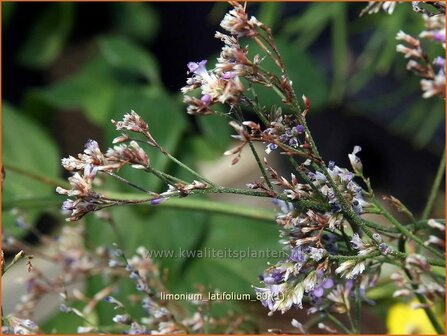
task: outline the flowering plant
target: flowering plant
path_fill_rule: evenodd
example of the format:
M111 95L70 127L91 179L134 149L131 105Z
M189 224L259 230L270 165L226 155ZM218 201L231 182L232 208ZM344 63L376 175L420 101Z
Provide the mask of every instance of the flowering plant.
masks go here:
M267 267L254 285L253 295L267 308L269 314L284 313L293 309L304 309L316 318L311 321L327 332L361 333L361 311L364 304L374 304L367 294L367 289L376 286L386 265L394 265L393 273L388 276L398 287L392 296L417 298L416 308L423 310L435 331L441 335L445 331L435 311L441 306L445 295L442 271L445 267L445 241L441 238L445 230L445 219L430 218L434 198L441 180L445 162L441 164L432 192L421 218L417 218L403 203L393 196L378 196L374 190L373 184L365 174L360 156L361 147L356 145L348 156L351 167L341 167L335 162L326 160L319 151L308 122L312 101L304 95L298 98L270 28L254 17L249 17L243 5L232 1L233 8L222 19L221 26L225 33L217 32L215 36L224 45L214 67L205 60L187 63L189 79L181 90L188 114L205 118L211 115L218 115L233 128L236 145L223 154L232 157L231 165L236 167L245 149L250 150L258 166L259 176L247 181L246 188L231 188L217 184L167 151L151 132L151 126L135 111L125 114L122 120L112 122L119 134L114 138L112 147L104 151L95 140L88 140L82 153L62 159L62 166L72 174L66 185L57 187L57 193L70 197L61 206L69 221L77 221L89 214L114 206L145 204L156 206L175 199L207 194L233 194L270 198L276 207L280 244L288 257ZM142 295L135 298L148 314L149 318L139 319L133 317L124 304L111 295L113 286L107 287L92 298L84 298L80 292L73 298L62 292L61 311L74 314L89 323L78 332L108 332L101 327L89 322L88 316L100 299L109 302L118 313L112 319L118 330L130 333L168 333L192 331L209 331L208 327L226 323L208 318L202 303L192 317L179 319L174 308L167 305L159 295L165 290L160 272L143 247L130 259L118 244L106 250L102 249L91 254L76 245L76 258L66 257L61 260L75 279L82 272L92 275L107 268L114 277L128 276ZM445 61L437 57L435 61L436 72L421 48L418 40L400 31L397 37L408 45L398 45L397 50L409 58L408 68L422 77L423 97L443 96L445 89ZM138 170L162 181L167 189L159 194L119 174L128 168ZM189 174L187 178L170 174L156 168L147 149L156 150ZM111 191L101 190L101 183L106 176L140 192L140 198L124 198ZM424 16L428 29L420 37L446 43L438 31L445 22L443 15ZM33 331L38 328L31 320L8 317L8 331ZM279 106L263 106L256 92L260 86L276 92ZM288 160L292 174L280 174L272 157L276 152ZM295 332L306 333L311 324L292 319L291 323ZM253 55L245 44L247 39L258 46L262 53ZM68 303L74 299L88 302L82 311ZM275 71L267 70L264 64L270 62L275 66ZM256 150L256 144L262 144L265 154ZM392 4L383 4L388 11L392 11ZM403 220L396 217L395 210L403 215ZM33 295L40 295L39 288L34 288Z

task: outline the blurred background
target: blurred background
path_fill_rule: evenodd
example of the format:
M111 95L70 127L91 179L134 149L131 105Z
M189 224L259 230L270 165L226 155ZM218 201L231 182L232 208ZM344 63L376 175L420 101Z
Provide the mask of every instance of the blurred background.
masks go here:
M186 81L186 62L208 59L211 67L222 45L213 36L229 6L225 3L65 3L2 3L2 121L3 161L6 166L6 176L3 193L3 232L34 244L37 238L16 226L17 217L13 209L25 210L27 219L38 231L51 235L57 234L64 222L58 210L63 199L55 194L54 188L18 173L16 168L53 179L68 177L60 165L60 158L79 153L88 139L96 139L104 150L117 134L110 123L110 119L118 120L132 108L145 118L159 143L186 163L197 166L207 175L225 185L244 185L259 176L254 161L248 158L229 170L230 158L222 158L222 153L231 145L230 128L218 117L195 118L186 114L179 91ZM412 11L409 4L398 5L393 16L382 13L358 18L364 3L248 3L248 12L271 27L298 95L306 94L312 105L308 120L323 157L345 167L349 166L348 156L354 145L361 145L364 169L378 194L391 194L401 200L417 215L424 207L444 144L444 101L438 98L422 99L418 79L405 70L405 60L395 52L395 35L400 29L415 35L423 29L420 15ZM124 250L131 251L141 245L151 248L227 248L278 249L276 224L200 213L141 207L121 207L110 211L125 239ZM237 261L217 259L177 260L162 259L157 262L169 271L168 288L173 292L192 291L199 284L229 292L252 293L252 288L269 260L263 259ZM222 314L230 310L249 312L254 319L263 317L253 330L265 332L267 327L289 328L290 316L297 317L297 311L285 316L266 317L267 312L257 303L226 302L213 308L213 313ZM86 224L86 240L88 244L109 245L116 239L110 225L95 216L88 216L83 220ZM78 322L59 315L50 309L41 318L47 331L73 333ZM386 330L384 319L386 312L378 305L366 310L366 332L382 333ZM165 186L155 179L129 171L123 171L123 175L154 191L164 190ZM151 161L158 169L188 177L159 154L151 151ZM3 287L5 310L12 310L19 286L4 282ZM88 293L95 293L105 285L99 276L82 285ZM97 312L99 321L110 321L111 307L99 305ZM273 94L267 91L260 94L266 106L280 103ZM112 180L105 186L111 190L130 191ZM122 285L121 295L130 294L134 288L131 282ZM376 300L386 303L389 293L377 293ZM444 218L444 198L440 198L437 211ZM249 200L250 205L271 209L270 203L257 203ZM241 203L239 199L225 197L227 203ZM435 46L427 45L426 50L434 50Z

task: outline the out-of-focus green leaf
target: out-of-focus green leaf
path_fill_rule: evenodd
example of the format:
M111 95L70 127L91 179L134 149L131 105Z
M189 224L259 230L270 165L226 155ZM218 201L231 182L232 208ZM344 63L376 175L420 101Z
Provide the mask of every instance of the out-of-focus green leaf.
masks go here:
M214 160L221 156L222 156L223 152L217 150L213 147L212 143L200 135L201 136L192 136L187 139L185 143L187 147L194 155L196 159L206 161L210 160Z
M303 50L309 46L319 35L327 25L330 20L332 15L332 11L330 7L323 3L311 3L304 13L292 17L286 20L282 33L287 37L297 36L296 45Z
M158 143L170 153L174 154L181 139L182 134L186 127L186 119L183 110L175 96L169 94L161 88L152 86L153 87L128 87L120 89L117 94L111 118L115 120L121 120L124 114L129 113L132 109L142 116L144 120L148 123L151 133ZM155 177L139 170L129 169L122 169L122 176L134 182L138 182L143 187L153 191L158 189L161 185L159 180ZM151 165L162 171L166 171L170 160L156 149L152 147L143 145L149 154ZM110 145L114 138L120 134L112 127L106 127L105 132L105 143Z
M123 37L104 37L99 39L99 43L100 51L105 58L111 65L120 69L136 73L145 77L150 82L155 85L159 85L161 82L158 70L158 66L154 57L146 50L145 50L135 43L128 39Z
M258 13L259 19L259 20L265 24L273 30L271 31L275 31L275 26L280 16L283 4L279 2L264 2L260 4L259 15Z
M214 150L222 155L229 145L231 141L232 128L228 124L229 120L225 118L218 115L210 115L212 116L199 117L196 119L203 134L204 139Z
M114 75L112 69L101 56L97 56L90 61L72 76L47 88L35 90L29 94L42 100L46 103L60 109L68 109L79 108L83 110L90 121L100 126L104 124L109 118L114 98L118 89L118 81Z
M421 124L415 136L414 141L418 147L423 147L427 145L433 137L433 136L436 131L440 126L445 124L445 104L439 97L435 97L431 99L438 99L438 102L431 104L431 108L427 111L421 111L420 113L424 115L423 124Z
M61 312L57 312L42 324L40 324L41 329L43 330L45 334L77 334L77 328L80 326L88 326L86 322L84 322L78 317L73 314L69 314Z
M211 290L218 289L222 291L253 294L252 285L257 285L257 275L262 273L267 266L267 262L275 262L282 258L274 258L272 253L267 257L269 251L281 252L277 242L277 228L272 221L272 225L261 224L257 221L246 219L229 220L223 216L214 215L209 223L209 230L208 237L198 249L203 250L214 251L215 257L196 258L191 260L189 266L181 276L183 280L180 288L184 291L192 291L195 285L202 284ZM222 253L221 257L216 253Z
M196 285L202 284L211 291L218 289L222 291L253 294L252 284L257 284L257 275L262 273L268 262L274 262L279 259L266 256L268 250L278 252L277 237L277 229L274 224L268 225L253 220L229 218L221 215L210 216L199 213L168 209L164 209L143 205L148 211L144 214L135 212L135 207L112 208L111 212L124 245L123 249L128 257L132 256L138 246L146 247L161 270L166 270L168 277L168 290L173 293L193 292L197 290ZM93 216L87 216L88 244L100 244L108 246L120 240L110 225ZM127 295L136 293L135 283L130 280L120 281L119 290L113 295L127 303ZM99 324L107 323L112 311L110 306L101 303L97 308ZM88 294L92 295L107 285L107 279L96 278L88 282ZM133 316L141 316L142 310L139 305L129 307ZM248 256L234 258L235 253L258 253L258 257ZM162 251L172 251L174 257L155 255ZM220 252L227 255L219 257ZM198 253L203 253L201 258Z
M378 58L377 71L384 73L388 72L397 56L396 49L397 41L393 38L389 38L395 36L404 24L405 20L408 16L408 11L404 10L398 6L397 6L396 10L393 15L384 20L382 26L383 32L386 36L385 42L379 51L380 53Z
M333 77L331 91L331 101L339 103L342 98L343 98L346 86L348 71L348 36L346 19L347 19L347 3L338 3L333 5L332 30L333 67Z
M401 114L391 125L391 129L399 134L410 138L415 145L419 147L423 147L427 145L440 125L443 124L444 118L444 105L442 101L436 97L429 99L422 99L416 103L406 112Z
M143 3L133 2L131 3L115 3L111 4L113 10L112 14L115 22L115 26L118 31L126 35L141 41L147 42L153 40L159 30L160 20L157 12L152 7L150 3L145 2Z
M390 16L366 16L353 24L353 30L361 30L355 27L357 25L363 29L369 25L362 22L366 22L373 21L376 26L381 28L375 30L365 44L362 52L358 57L356 63L358 68L349 80L348 87L349 94L354 94L358 92L377 74L384 75L391 69L396 60L402 57L395 50L398 43L394 38L388 38L391 36L395 36L399 30L404 29L408 31L405 24L414 13L410 13L404 8L397 6L395 13ZM408 26L418 26L422 29L415 21Z
M16 7L16 3L12 2L3 2L1 3L2 19L2 27L5 28L7 27L10 21L14 11Z
M158 264L161 270L168 269L168 276L172 283L179 283L182 266L187 260L179 255L180 249L192 249L199 244L204 237L205 232L207 215L197 213L158 208L148 205L141 205L148 208L144 213L138 213L134 207L119 207L110 210L120 236L117 236L109 224L93 216L86 217L87 222L87 243L96 246L101 245L109 246L116 241L129 258L133 256L137 247L144 246L152 255L153 260ZM128 303L128 295L138 293L132 280L128 279L120 282L118 291L114 295L124 303ZM100 324L109 324L112 306L105 304L99 304L97 311ZM93 295L106 286L110 284L106 279L96 278L88 282L88 293ZM140 305L126 305L134 317L143 316L143 311ZM157 253L170 253L161 251L174 251L172 257L161 256Z
M57 177L59 170L59 156L57 147L49 136L37 125L21 114L7 103L3 103L2 114L2 145L3 143L2 160L3 164L7 166L9 164L16 166L33 173L50 177ZM3 186L3 200L13 204L15 199L46 197L55 193L54 186L48 185L10 170L6 166L6 177ZM20 234L22 231L14 226L14 218L8 210L3 213L3 227L8 234ZM44 209L37 209L27 213L27 219L31 224Z
M212 7L208 16L208 20L214 24L219 24L222 19L230 6L228 3L222 2L214 2L213 6Z
M29 35L26 41L22 46L19 53L19 59L22 64L32 68L44 68L48 66L59 56L63 49L73 26L74 16L74 3L59 3L49 4L47 10L40 15L32 26L32 30Z

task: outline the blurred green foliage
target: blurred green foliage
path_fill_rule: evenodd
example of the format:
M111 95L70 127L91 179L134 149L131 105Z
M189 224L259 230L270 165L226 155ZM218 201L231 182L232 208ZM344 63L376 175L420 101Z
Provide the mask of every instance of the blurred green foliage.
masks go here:
M231 130L222 119L216 117L198 118L195 127L187 117L179 95L168 92L162 83L158 61L144 45L153 41L162 22L157 12L147 3L115 3L105 5L113 21L114 31L93 38L92 56L70 75L47 86L34 88L25 93L21 106L14 107L3 100L3 162L49 178L61 178L60 150L53 136L52 121L56 113L79 109L91 123L101 128L103 145L109 145L117 133L110 124L110 119L118 120L131 109L140 113L149 124L156 139L165 149L188 163L218 158L229 145ZM365 17L349 23L347 10L353 5L345 3L313 3L297 14L282 19L285 3L264 3L259 5L259 18L273 28L281 52L297 92L307 94L314 110L323 111L330 106L348 104L355 110L368 115L379 109L396 106L409 97L420 96L417 83L405 70L404 63L396 53L394 35L399 29L421 30L419 17L404 6L399 6L393 16L379 14ZM277 231L274 225L260 224L251 220L230 218L223 216L139 206L113 208L111 212L120 232L123 247L129 255L141 244L150 249L204 248L259 249L277 249ZM256 284L256 275L262 272L268 259L233 260L229 259L158 260L162 267L170 270L168 286L173 292L192 291L198 283L225 291L252 293L251 284ZM52 3L36 18L17 56L17 62L31 69L43 71L50 69L69 46L73 23L78 20L76 3ZM57 212L63 197L56 196L53 187L8 170L3 197L3 229L10 234L20 236L21 232L14 224L15 220L11 210L18 201L50 199L46 207L27 209L28 220L33 223L45 212L63 219ZM427 145L443 119L442 101L434 106L432 101L416 99L414 105L396 117L390 128L401 133L420 146ZM87 245L110 245L120 239L108 224L95 216L87 216ZM391 72L406 84L382 97L357 96L375 77ZM332 70L329 77L319 62L310 52L329 31L332 54ZM153 177L132 169L123 169L122 176L150 190L162 191L166 186ZM46 324L45 331L75 332L75 324L64 315L62 325L58 314ZM158 169L169 172L178 171L167 159L157 151L149 149L151 163ZM26 4L2 3L2 27L7 30L17 8ZM99 304L95 318L102 324L109 324L112 315L111 306ZM358 57L354 60L350 48L351 39L366 33L367 38ZM279 104L271 90L259 88L260 101L266 105ZM106 285L101 276L87 282L88 295L93 295ZM120 286L119 299L125 301L125 295L135 292L131 280ZM105 189L121 191L127 190L115 181L106 181ZM217 18L225 5L217 4L209 18ZM273 70L273 65L266 59L263 66ZM135 314L143 314L139 307L132 307ZM256 46L250 45L252 56L257 52ZM193 128L200 130L200 136Z

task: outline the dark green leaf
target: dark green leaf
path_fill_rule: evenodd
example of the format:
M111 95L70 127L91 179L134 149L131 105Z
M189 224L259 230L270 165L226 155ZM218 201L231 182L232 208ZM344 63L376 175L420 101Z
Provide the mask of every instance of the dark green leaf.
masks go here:
M207 216L199 213L172 210L158 208L148 205L141 205L148 210L138 214L135 207L123 207L113 208L111 212L117 228L118 236L109 224L93 216L87 217L87 224L88 244L95 246L101 245L110 246L114 242L119 243L128 258L134 255L137 247L142 246L148 249L150 253L159 253L163 251L171 251L178 253L179 249L191 249L200 244L205 232ZM160 270L168 270L169 279L175 284L181 282L179 275L183 265L188 261L183 258L153 256L154 261L160 266ZM115 296L127 304L128 295L137 293L134 282L129 279L122 279L119 284L120 289ZM91 296L108 285L108 280L99 277L88 281L88 291ZM100 324L110 324L111 307L106 305L99 305L97 311ZM133 316L142 316L143 312L139 305L127 305Z
M19 59L22 64L32 68L43 68L47 67L59 56L63 49L73 26L74 16L74 4L68 3L56 3L48 5L48 9L39 16L31 27L33 28L25 43L21 48L19 54Z
M196 159L206 161L210 160L214 160L222 156L222 151L217 150L213 147L212 143L202 136L191 136L190 138L186 139L185 143L187 150L191 151Z
M79 71L72 76L47 88L35 90L30 93L34 99L38 98L42 100L47 104L59 109L70 109L77 108L82 109L90 121L100 126L104 124L109 118L118 86L118 82L113 73L112 69L102 57L98 56L90 61Z
M115 20L117 30L122 33L138 40L146 42L153 40L155 38L160 26L160 20L157 12L152 7L151 3L141 3L134 2L130 3L116 3L112 4L113 12L113 16Z
M31 173L34 173L52 178L57 177L59 170L59 156L57 147L49 136L38 126L15 110L8 103L3 103L2 116L2 141L3 145L2 158L3 163L6 167L6 177L3 187L3 201L14 204L14 200L23 199L39 198L54 194L55 190L54 186L48 185L17 173L8 169L8 165L16 166ZM6 231L11 234L17 234L21 232L14 225L14 217L8 211L3 213L3 226ZM31 224L44 209L29 211L26 218Z
M197 258L193 260L183 276L182 286L184 290L192 290L196 284L202 284L212 289L218 289L222 291L244 293L253 293L251 285L257 285L257 276L262 273L267 266L267 262L276 262L278 258L266 258L267 250L274 251L280 251L280 246L277 241L278 232L273 220L271 225L260 223L254 220L245 219L229 220L224 216L217 216L216 214L208 224L210 226L208 237L201 247L201 249L209 248L218 251L227 251L227 258ZM258 257L236 258L228 257L230 250L235 251L241 256L242 253L257 253ZM263 250L265 254L263 257L259 252Z
M212 115L210 116L200 117L196 118L203 135L202 136L203 138L211 148L213 148L216 153L222 155L224 151L228 149L228 147L232 140L231 136L232 132L232 128L228 124L229 120L225 118L218 115Z
M130 40L123 37L104 37L99 40L100 51L105 58L112 66L144 76L147 80L153 84L160 84L160 77L158 71L158 66L156 60L149 52Z
M313 4L309 4L309 6L304 13L292 17L286 20L285 25L283 29L283 33L287 36L299 34L304 36L310 33L315 29L320 29L318 28L327 24L332 14L332 12L326 3L314 3Z
M339 103L344 95L347 80L348 70L348 40L347 25L346 21L347 17L347 8L346 3L337 3L339 4L334 4L332 20L332 28L333 68L333 77L331 91L331 101Z
M281 14L281 11L283 4L278 2L265 2L260 5L259 15L258 13L259 19L259 20L269 27L274 31L275 26Z

